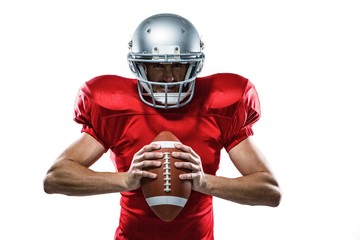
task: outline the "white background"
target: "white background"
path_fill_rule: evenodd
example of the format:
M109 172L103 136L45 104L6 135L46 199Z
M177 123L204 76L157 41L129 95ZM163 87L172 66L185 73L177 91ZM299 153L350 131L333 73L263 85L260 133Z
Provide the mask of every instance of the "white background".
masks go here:
M46 195L42 189L42 182L47 170L63 149L79 136L80 126L72 121L72 111L76 93L83 82L99 74L116 74L132 78L126 62L127 45L135 28L145 17L162 12L177 13L192 21L200 33L205 44L206 60L202 76L218 72L234 72L249 78L257 87L262 105L263 116L254 128L256 141L267 157L281 185L283 197L280 207L276 208L242 206L215 198L215 239L240 239L315 240L322 239L360 240L360 176L358 172L360 157L359 97L360 63L360 8L357 0L249 1L160 1L114 1L74 1L17 0L0 2L0 88L1 166L0 183L1 195L0 216L1 224L0 239L70 239L112 239L118 222L119 208L119 194L85 197L70 197L59 195ZM237 176L224 152L219 175ZM100 171L113 171L112 163L106 154L93 168Z

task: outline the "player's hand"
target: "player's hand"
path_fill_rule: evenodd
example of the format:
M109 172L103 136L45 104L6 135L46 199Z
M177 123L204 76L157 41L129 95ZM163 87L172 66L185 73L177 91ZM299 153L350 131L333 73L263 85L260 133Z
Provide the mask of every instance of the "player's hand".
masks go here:
M157 167L161 166L161 161L157 161L163 157L163 153L159 152L151 152L161 148L161 146L157 144L150 144L146 145L135 154L131 163L130 167L126 173L126 181L129 191L136 189L140 187L141 179L143 177L152 178L156 178L157 174L152 173L148 171L144 170L144 168L151 167Z
M177 162L175 163L175 167L180 168L184 168L189 169L192 171L190 173L182 174L178 177L183 180L192 180L192 186L193 190L198 191L205 185L206 180L206 176L203 170L200 156L190 147L182 144L175 144L175 147L180 150L182 150L182 152L173 152L172 155L175 158L186 160L183 162Z

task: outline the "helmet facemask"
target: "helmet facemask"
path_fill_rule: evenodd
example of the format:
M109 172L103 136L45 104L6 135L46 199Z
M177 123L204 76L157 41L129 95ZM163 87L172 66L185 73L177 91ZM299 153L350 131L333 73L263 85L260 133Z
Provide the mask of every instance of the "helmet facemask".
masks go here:
M158 14L143 21L136 30L132 40L129 44L130 51L128 55L129 65L130 68L138 80L138 92L141 99L147 105L157 108L176 108L181 107L190 102L194 94L196 77L200 72L202 68L204 59L204 55L202 51L203 45L198 35L196 30L191 23L179 16L170 14ZM146 68L146 63L173 64L179 63L182 64L189 64L183 81L169 82L155 82L148 79ZM159 88L163 90L160 92L154 90Z

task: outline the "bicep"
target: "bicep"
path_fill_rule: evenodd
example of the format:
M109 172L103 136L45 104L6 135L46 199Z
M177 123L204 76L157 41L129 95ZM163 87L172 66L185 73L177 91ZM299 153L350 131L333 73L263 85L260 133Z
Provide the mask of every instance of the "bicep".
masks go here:
M257 172L271 172L265 157L255 144L252 138L253 137L249 137L244 140L232 148L229 152L229 156L235 166L243 176L245 176Z
M105 153L105 149L103 145L90 135L86 133L82 133L79 139L77 140L64 150L60 156L58 157L57 162L64 161L68 160L77 162L86 167L90 167L94 163Z

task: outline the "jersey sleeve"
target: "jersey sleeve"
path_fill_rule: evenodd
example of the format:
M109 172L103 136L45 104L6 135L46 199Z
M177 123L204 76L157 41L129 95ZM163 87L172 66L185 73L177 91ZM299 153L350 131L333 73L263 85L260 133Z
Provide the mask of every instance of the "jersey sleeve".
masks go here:
M252 125L259 120L261 113L260 104L257 92L253 84L252 85L249 81L246 89L238 105L238 107L235 113L232 121L227 131L227 140L225 143L225 147L226 151L230 151L232 148L245 139L253 134Z
M87 84L85 83L80 89L76 98L75 104L74 107L74 121L82 125L82 127L81 132L85 132L93 137L104 146L107 151L108 147L102 139L98 134L96 129L98 119L97 119L93 116L96 115L96 110L94 104L93 98L90 90Z

